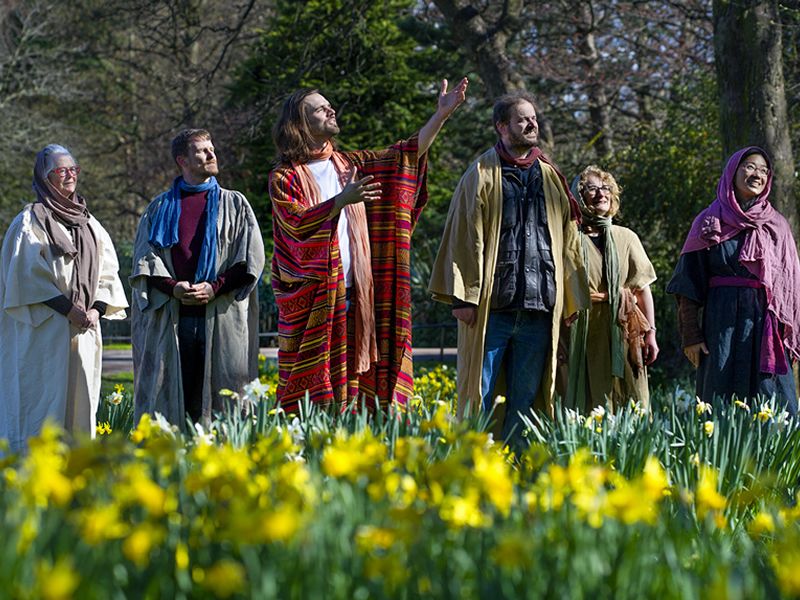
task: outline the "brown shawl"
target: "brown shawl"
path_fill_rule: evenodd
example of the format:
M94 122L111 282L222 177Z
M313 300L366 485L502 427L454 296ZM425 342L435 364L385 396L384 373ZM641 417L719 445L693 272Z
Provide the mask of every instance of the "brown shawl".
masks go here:
M45 231L52 251L57 256L70 256L74 262L68 298L74 305L87 311L92 305L99 280L99 262L97 241L94 234L89 226L90 214L83 198L74 193L67 197L58 192L48 180L48 156L53 154L49 146L38 153L34 169L33 188L38 200L33 204L32 210L37 220ZM70 234L66 235L58 223L66 226Z

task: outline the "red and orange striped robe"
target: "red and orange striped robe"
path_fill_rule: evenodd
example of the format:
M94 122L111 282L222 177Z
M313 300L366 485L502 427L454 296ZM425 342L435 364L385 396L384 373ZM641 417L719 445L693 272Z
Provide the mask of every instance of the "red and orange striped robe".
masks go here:
M411 233L427 200L425 180L426 156L419 156L416 136L381 151L361 151L344 153L358 170L358 178L372 174L382 185L382 199L366 205L372 260L376 325L379 361L358 377L350 364L348 379L348 339L344 284L337 235L338 217L329 219L335 203L331 199L312 207L303 193L295 170L290 166L280 166L271 173L269 187L273 210L275 252L272 264L272 284L279 310L278 399L285 411L295 410L307 391L312 402L327 404L344 402L355 397L363 398L372 406L376 397L384 408L394 399L403 403L413 394L411 327L410 252Z

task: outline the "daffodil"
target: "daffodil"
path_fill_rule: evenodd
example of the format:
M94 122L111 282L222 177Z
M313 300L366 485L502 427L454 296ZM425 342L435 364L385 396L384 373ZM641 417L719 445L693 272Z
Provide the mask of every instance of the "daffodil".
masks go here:
M695 408L695 411L698 416L701 416L705 414L711 414L712 408L710 404L702 401L698 397Z
M695 495L695 502L698 516L702 518L711 511L722 511L726 506L726 499L718 491L718 476L717 471L710 467L704 466L701 467Z
M243 593L246 587L247 582L245 569L241 564L229 559L222 559L206 570L204 577L202 581L202 585L213 593L216 597L223 598L227 598L235 594Z
M774 519L771 514L761 511L755 515L748 528L751 535L755 537L767 533L771 533L775 531L775 524Z
M774 416L774 412L771 406L767 403L763 403L760 408L759 412L753 417L762 423L765 423L773 420Z
M73 564L72 560L68 558L59 558L54 565L44 561L40 563L37 569L37 579L39 596L45 600L66 600L72 598L75 591L78 587L80 583L80 577Z

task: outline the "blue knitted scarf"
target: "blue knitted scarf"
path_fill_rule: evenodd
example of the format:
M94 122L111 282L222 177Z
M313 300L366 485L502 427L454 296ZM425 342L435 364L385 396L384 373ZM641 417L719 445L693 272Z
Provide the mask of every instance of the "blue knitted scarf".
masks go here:
M219 207L220 187L215 177L211 177L207 182L194 186L187 184L180 175L174 181L170 190L164 193L152 219L149 240L155 247L168 248L178 243L178 229L181 207L181 191L192 193L207 192L205 231L194 283L206 281L213 282L216 278L217 224Z

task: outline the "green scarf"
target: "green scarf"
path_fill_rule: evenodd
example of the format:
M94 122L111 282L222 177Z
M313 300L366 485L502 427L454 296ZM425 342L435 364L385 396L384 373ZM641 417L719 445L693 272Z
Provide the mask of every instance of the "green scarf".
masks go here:
M610 314L610 346L612 375L619 378L624 378L624 367L625 355L621 329L618 323L621 287L617 249L612 230L612 217L599 217L588 209L577 189L578 177L572 184L572 191L579 204L583 219L582 226L597 229L605 239L604 256L604 264L609 298ZM570 349L568 363L568 381L565 406L585 413L587 409L587 375L586 360L589 318L590 309L579 311L578 317L571 327L570 338ZM588 272L588 256L590 240L588 234L582 233L581 238L583 263Z

